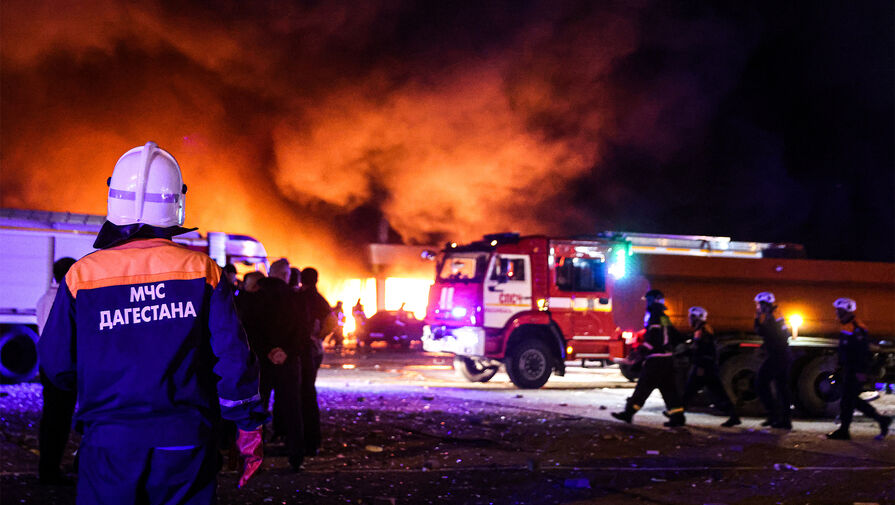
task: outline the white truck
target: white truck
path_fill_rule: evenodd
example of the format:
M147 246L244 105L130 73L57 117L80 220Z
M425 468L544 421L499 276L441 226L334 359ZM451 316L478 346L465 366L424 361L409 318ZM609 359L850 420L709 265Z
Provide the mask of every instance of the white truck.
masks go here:
M52 282L52 266L56 260L66 257L78 259L95 250L93 244L106 216L47 211L1 208L0 213L0 242L3 252L3 261L0 265L0 381L17 382L34 379L38 370L36 342L37 338L36 303ZM208 254L221 266L228 263L245 265L256 268L267 268L267 254L263 245L252 237L211 231L204 237L196 231L174 237L175 242Z

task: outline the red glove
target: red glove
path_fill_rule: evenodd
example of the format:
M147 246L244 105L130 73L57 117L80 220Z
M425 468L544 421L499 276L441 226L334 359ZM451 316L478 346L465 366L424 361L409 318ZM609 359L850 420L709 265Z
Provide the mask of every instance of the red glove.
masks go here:
M237 447L240 453L244 458L244 468L238 484L240 488L244 486L261 465L263 456L263 447L262 428L260 427L255 430L250 431L238 430L238 436L236 442Z

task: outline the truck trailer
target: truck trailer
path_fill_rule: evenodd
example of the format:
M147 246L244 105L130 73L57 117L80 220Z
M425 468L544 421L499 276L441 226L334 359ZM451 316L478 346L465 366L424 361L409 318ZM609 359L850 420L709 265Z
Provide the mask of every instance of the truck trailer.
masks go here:
M36 343L38 338L37 332L36 303L52 282L52 266L56 260L66 257L77 259L95 250L93 244L101 227L106 220L105 216L60 212L4 208L0 212L0 242L3 246L4 261L0 271L0 379L6 382L18 382L34 378L38 370ZM173 237L174 241L194 250L205 252L221 266L231 263L245 265L249 268L266 268L267 254L262 244L251 237L220 232L210 232L203 236L196 231Z
M664 235L606 232L589 237L555 238L509 234L490 235L470 244L447 244L438 261L436 281L431 288L423 341L425 350L454 353L455 368L470 381L487 381L503 366L517 388L539 388L554 374L563 375L567 361L601 360L607 363L625 358L637 345L644 314L643 294L652 287L664 291L672 323L683 332L688 330L687 311L690 306L704 306L718 338L721 372L726 388L747 413L759 413L761 408L753 388L754 376L761 361L759 337L753 333L754 295L760 291L773 291L793 331L789 342L795 354L790 383L800 411L810 415L827 415L839 408L835 378L838 325L831 302L842 296L857 300L859 318L865 322L875 340L874 371L876 381L893 382L895 362L895 264L815 260L805 259L801 246L751 242L735 242L726 237ZM632 380L637 368L622 367L620 371Z

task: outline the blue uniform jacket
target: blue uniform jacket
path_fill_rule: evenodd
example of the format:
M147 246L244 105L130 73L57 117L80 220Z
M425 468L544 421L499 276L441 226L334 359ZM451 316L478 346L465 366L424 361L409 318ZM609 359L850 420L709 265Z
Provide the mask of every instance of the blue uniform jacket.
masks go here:
M763 340L762 347L768 354L768 358L773 359L790 359L790 353L788 340L789 336L789 329L783 318L774 319L771 315L762 314L761 316L756 318L754 324L755 331Z
M694 366L705 369L717 367L718 360L715 336L711 327L707 323L702 323L694 332L693 341L691 345L691 355Z
M112 446L164 447L194 445L208 442L220 417L232 420L242 429L255 429L266 419L258 391L258 362L249 347L234 306L231 287L222 277L220 268L206 254L183 247L166 238L134 239L87 255L72 266L59 289L39 344L40 363L49 380L64 390L77 388L78 406L75 419L85 427L85 444Z
M838 348L839 360L839 364L843 370L852 373L867 373L870 368L872 354L870 348L870 341L866 328L858 320L852 320L850 323L843 325L839 337L839 344Z

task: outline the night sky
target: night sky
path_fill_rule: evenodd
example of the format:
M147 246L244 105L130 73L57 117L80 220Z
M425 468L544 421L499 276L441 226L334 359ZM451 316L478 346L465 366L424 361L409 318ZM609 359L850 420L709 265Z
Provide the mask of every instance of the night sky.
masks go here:
M105 181L120 154L153 139L180 160L188 186L187 225L255 235L274 256L286 255L299 264L335 268L375 238L383 216L390 222L392 241L435 243L501 231L571 235L606 230L730 236L734 239L803 243L814 258L890 261L895 257L895 64L893 58L895 14L891 0L856 2L692 2L531 2L341 1L331 2L35 1L9 0L3 4L0 149L2 206L105 213Z

